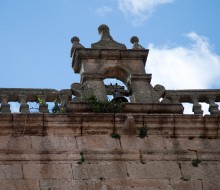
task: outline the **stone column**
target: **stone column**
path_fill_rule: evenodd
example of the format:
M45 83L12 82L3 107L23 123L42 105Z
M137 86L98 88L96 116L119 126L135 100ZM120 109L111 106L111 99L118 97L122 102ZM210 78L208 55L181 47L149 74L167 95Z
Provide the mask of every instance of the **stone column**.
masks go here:
M151 75L143 74L139 74L141 75L132 75L130 78L130 86L131 94L130 98L131 102L136 103L154 103L153 93L153 88L151 84L150 85Z
M8 98L10 98L6 95L3 95L0 97L1 101L1 107L0 111L3 113L11 113L10 106L10 104L8 104Z
M85 98L94 95L97 99L99 101L107 101L107 96L105 86L103 81L103 77L98 73L83 73L81 76L81 83L83 90L83 98Z
M18 95L19 100L20 104L20 109L18 110L22 113L29 113L30 112L29 109L29 105L27 103L27 98L29 98L25 95Z

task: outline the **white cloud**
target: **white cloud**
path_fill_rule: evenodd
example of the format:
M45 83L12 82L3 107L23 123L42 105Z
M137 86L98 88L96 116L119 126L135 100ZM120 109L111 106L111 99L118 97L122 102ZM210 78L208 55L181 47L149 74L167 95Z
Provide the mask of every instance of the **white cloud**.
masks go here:
M104 7L97 8L95 11L96 14L103 17L104 16L109 13L112 12L112 8L107 6L102 6Z
M150 50L146 67L146 73L152 73L152 85L159 84L163 85L167 89L209 89L213 86L220 88L220 83L219 85L220 77L220 56L214 53L207 38L200 36L193 32L186 35L191 40L191 44L187 47L181 46L170 48L165 45L161 47L157 47L152 44L148 47ZM207 105L203 104L205 108L207 111ZM186 112L189 113L189 111Z
M131 17L132 24L135 25L141 25L146 19L150 17L152 13L155 9L158 6L166 3L170 3L174 1L175 0L118 0L119 8L130 20Z
M199 88L204 89L214 85L217 80L220 80L220 56L214 53L209 43L207 38L198 35L192 32L186 35L191 41L190 47L178 46L179 47L170 48L165 45L161 47L157 47L152 44L148 47L150 50L146 67L146 71L153 73L152 82L155 83L162 83L166 88L177 89L190 89Z

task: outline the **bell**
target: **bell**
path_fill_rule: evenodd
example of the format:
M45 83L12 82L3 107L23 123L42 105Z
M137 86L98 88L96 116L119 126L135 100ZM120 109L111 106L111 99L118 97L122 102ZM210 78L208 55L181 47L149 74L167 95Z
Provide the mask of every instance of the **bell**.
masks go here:
M111 100L111 102L120 103L124 102L128 102L128 101L125 97L121 96L117 97L116 97Z
M128 102L128 100L123 96L121 94L116 87L114 94L113 95L114 98L111 100L111 102L120 103L124 102ZM117 88L117 84L116 82L116 86Z

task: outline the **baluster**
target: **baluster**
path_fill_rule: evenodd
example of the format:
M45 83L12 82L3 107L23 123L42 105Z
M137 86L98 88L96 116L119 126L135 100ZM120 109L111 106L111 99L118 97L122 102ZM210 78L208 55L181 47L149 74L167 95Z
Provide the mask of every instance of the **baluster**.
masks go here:
M18 95L20 106L19 111L22 113L28 113L31 111L29 109L29 105L27 103L27 98L29 98L25 95Z
M203 115L203 110L201 109L202 107L200 103L198 101L198 96L191 96L191 97L193 104L192 110L194 113L195 114Z
M65 105L68 101L68 95L63 94L62 96L61 94L61 105L62 107L65 106Z
M209 109L210 114L218 114L219 112L219 108L218 110L219 105L215 103L216 97L214 96L208 96L207 99L208 97Z
M46 95L40 95L38 96L39 106L39 112L45 113L49 113L48 104L46 102ZM39 100L40 98L40 102Z
M4 113L11 113L10 106L10 104L8 104L8 100L9 96L5 95L3 95L0 97L1 99L1 112Z

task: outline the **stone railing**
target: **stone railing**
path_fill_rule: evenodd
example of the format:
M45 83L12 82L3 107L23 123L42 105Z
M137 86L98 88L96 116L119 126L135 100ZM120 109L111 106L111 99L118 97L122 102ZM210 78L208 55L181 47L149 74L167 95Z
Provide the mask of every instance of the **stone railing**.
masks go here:
M209 104L209 109L207 110L211 113L209 114L220 114L218 102L220 102L220 89L214 89L212 90L167 90L165 91L165 95L162 101L164 103L190 103L193 105L192 110L194 113L195 114L203 114L203 112L202 107L200 103L205 103Z
M10 107L10 103L8 102L17 102L20 104L19 111L22 113L28 113L30 112L29 103L34 102L39 103L39 107L38 109L40 113L41 112L48 113L49 111L47 102L54 102L54 101L59 99L61 105L65 105L66 101L71 101L72 97L72 95L71 90L67 89L64 89L60 91L53 89L38 89L18 88L0 88L0 112L3 113L9 113L12 111ZM40 104L39 101L40 98L41 102Z

